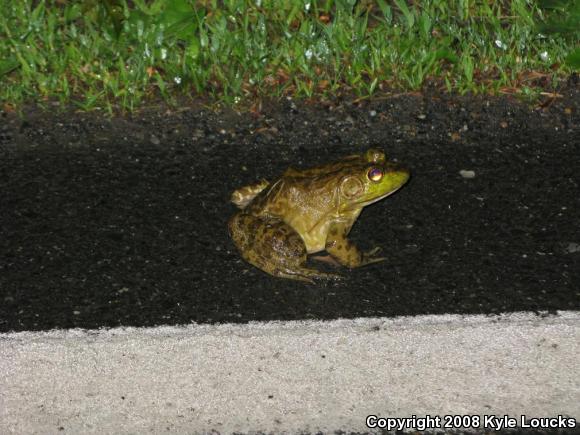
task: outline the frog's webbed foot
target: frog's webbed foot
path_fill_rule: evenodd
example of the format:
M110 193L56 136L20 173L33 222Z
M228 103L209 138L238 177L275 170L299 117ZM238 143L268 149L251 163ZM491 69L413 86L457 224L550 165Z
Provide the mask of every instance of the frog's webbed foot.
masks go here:
M350 241L346 238L346 234L342 232L342 235L335 235L335 237L327 239L326 248L327 252L339 263L350 268L355 268L383 261L387 258L384 257L377 257L376 254L380 252L381 249L377 247L367 252L362 252Z
M383 250L382 249L381 247L376 247L362 254L362 257L360 266L381 262L387 259L385 258L387 257L378 257L375 255L379 253Z
M356 247L347 237L351 225L347 222L335 222L329 229L325 246L326 251L338 262L346 267L353 268L384 261L385 257L377 257L376 254L380 252L381 248L377 247L367 252L363 252Z

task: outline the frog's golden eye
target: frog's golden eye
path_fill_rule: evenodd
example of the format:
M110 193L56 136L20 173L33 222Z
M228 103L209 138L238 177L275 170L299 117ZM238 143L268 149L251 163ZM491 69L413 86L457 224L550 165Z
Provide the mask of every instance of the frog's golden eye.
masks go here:
M376 182L380 181L382 179L384 174L382 169L374 167L368 170L367 176L371 181Z

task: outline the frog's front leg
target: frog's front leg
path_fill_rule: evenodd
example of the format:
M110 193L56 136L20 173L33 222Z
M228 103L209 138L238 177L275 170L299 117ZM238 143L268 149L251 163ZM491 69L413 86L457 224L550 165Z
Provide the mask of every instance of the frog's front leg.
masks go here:
M347 237L351 223L335 222L330 225L327 237L325 248L327 252L341 264L350 268L353 268L385 260L385 257L377 257L373 256L381 249L377 248L365 253L359 250Z
M298 233L291 227L280 219L255 216L249 213L239 212L229 220L229 230L232 238L243 258L251 264L274 276L309 282L313 283L313 278L340 278L339 275L325 273L306 267L307 251L304 242Z

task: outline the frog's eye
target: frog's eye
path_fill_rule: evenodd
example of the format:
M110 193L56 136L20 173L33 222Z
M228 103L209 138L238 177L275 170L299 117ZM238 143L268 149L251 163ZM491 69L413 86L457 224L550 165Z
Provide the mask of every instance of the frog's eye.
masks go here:
M374 167L368 170L367 176L371 181L376 182L380 181L382 179L384 174L382 169Z

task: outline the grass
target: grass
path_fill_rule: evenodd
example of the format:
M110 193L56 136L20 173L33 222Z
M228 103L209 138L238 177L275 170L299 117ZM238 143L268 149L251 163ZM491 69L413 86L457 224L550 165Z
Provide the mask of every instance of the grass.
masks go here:
M284 96L323 98L339 95L351 95L364 98L388 91L416 91L429 82L451 92L534 94L538 89L553 84L570 73L573 67L565 64L577 42L577 33L556 32L542 35L537 23L545 21L544 13L530 0L493 1L489 0L359 1L353 0L137 0L77 1L55 0L0 0L0 100L9 105L57 100L64 106L72 103L83 109L132 110L145 102L160 96L173 103L180 95L201 96L234 104L250 103L258 98Z

